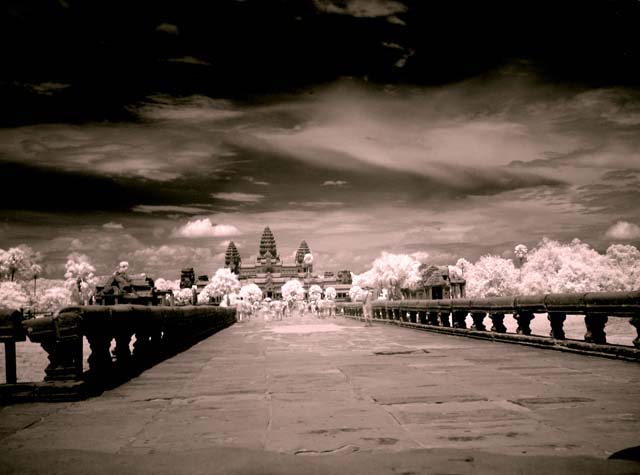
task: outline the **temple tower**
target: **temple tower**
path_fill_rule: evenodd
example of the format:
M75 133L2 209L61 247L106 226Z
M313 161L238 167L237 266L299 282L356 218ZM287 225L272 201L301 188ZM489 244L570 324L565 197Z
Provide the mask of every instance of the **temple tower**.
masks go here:
M296 264L301 265L303 264L303 262L305 254L310 253L310 250L308 245L304 239L300 244L295 257Z
M264 230L261 238L259 252L259 259L263 258L278 259L278 254L277 252L275 239L272 232L267 225Z
M241 260L239 252L233 241L231 241L228 246L225 255L225 267L228 267L233 273L238 274L240 266Z

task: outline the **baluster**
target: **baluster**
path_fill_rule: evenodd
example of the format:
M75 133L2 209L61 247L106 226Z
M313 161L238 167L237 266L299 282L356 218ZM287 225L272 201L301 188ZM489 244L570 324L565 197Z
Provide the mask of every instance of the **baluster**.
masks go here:
M472 311L471 316L473 320L473 323L471 327L472 330L481 331L486 331L486 328L483 322L484 318L485 318L486 314L485 312L473 312Z
M440 325L444 327L451 327L450 318L450 312L446 311L440 311L438 315L439 315L439 317Z
M122 333L115 336L116 345L113 352L113 356L115 357L115 362L119 367L123 368L129 365L132 357L130 349L130 343L132 335L131 331L126 333Z
M506 327L504 323L505 314L501 312L493 312L489 314L492 321L491 331L499 333L506 333Z
M636 348L640 348L640 316L636 315L631 318L629 323L636 329L637 337L633 340L633 344Z
M459 328L466 329L467 327L466 322L466 318L469 312L465 311L455 311L454 310L452 320L453 318L453 327L455 328Z
M418 314L419 323L422 324L426 324L427 322L427 313L424 311L419 311Z
M607 315L586 313L585 318L585 324L587 331L584 336L585 341L600 344L606 344L606 333L604 329L608 319Z
M551 329L549 334L551 338L562 340L566 339L563 327L564 323L566 319L566 314L562 312L548 312L547 318L550 323Z
M430 311L428 313L428 323L429 325L438 326L439 324L438 316L438 312Z
M106 374L110 371L112 363L112 358L109 350L112 337L99 334L91 334L86 336L91 350L88 360L89 365L92 376L100 377Z
M513 313L513 318L517 321L518 325L516 330L516 334L531 335L531 331L530 324L531 320L535 318L535 316L532 312L522 311L517 311Z

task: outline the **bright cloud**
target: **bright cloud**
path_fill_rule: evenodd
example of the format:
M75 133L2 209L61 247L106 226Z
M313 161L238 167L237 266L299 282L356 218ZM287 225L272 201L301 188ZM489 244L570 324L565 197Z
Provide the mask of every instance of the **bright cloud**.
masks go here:
M222 224L213 225L209 218L203 218L190 221L176 230L174 234L180 237L192 238L215 237L226 237L241 234L235 226Z
M617 240L627 240L640 239L640 226L626 221L619 221L606 230L605 237Z
M322 183L322 186L343 186L347 184L349 182L342 180L327 180Z
M229 201L239 202L246 203L255 203L261 201L264 197L264 195L247 193L237 192L220 192L218 193L212 193L211 196L218 199Z
M102 225L102 227L106 229L123 229L123 225L119 223L111 222L109 222Z
M156 31L164 33L171 35L177 35L179 32L178 28L176 25L168 23L165 22L160 24L156 27Z
M408 8L400 2L389 0L313 0L317 9L323 12L328 13L354 16L357 17L381 17L393 15L399 13L405 12Z
M137 212L150 214L151 213L167 213L190 214L202 214L210 212L210 209L203 208L199 207L187 206L159 205L138 205L134 207L133 206L132 211Z

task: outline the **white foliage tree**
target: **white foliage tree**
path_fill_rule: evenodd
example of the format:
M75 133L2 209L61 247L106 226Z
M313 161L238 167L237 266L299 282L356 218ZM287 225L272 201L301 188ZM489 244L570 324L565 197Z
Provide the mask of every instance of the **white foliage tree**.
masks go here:
M180 289L180 280L167 280L163 278L158 278L154 283L155 288L159 290L164 291L170 290L174 292Z
M29 297L20 284L16 282L6 281L0 283L0 308L19 309L27 307L29 303Z
M37 310L41 312L56 312L62 308L73 304L73 297L71 292L67 287L61 286L53 287L46 289L39 296L37 302Z
M65 285L69 290L78 303L87 303L94 293L98 279L95 275L95 268L90 262L89 257L83 254L73 252L67 256L67 261L65 265Z
M221 297L237 292L241 287L237 275L231 272L231 270L227 268L221 268L216 271L208 285L202 290L198 296L198 303L208 303L212 298Z
M536 248L529 252L526 263L522 266L522 276L519 288L520 293L529 294L571 292L610 291L623 290L624 286L620 271L613 266L610 258L597 252L584 243L577 239L565 244L550 239L544 238Z
M364 297L364 292L362 288L360 286L356 285L352 285L352 286L349 291L349 296L351 301L355 302L362 301Z
M391 290L392 295L403 297L402 289L416 289L420 283L421 278L420 271L420 261L406 254L391 254L384 251L373 263L371 270L373 274L375 284L371 287L386 287Z
M466 292L468 297L487 297L512 295L516 293L517 289L517 272L512 260L493 255L487 255L481 257L474 265L465 265Z
M316 301L321 299L322 295L322 289L319 285L315 284L310 286L308 293L309 295L309 299L312 301Z
M259 286L254 283L253 283L242 286L239 292L239 296L242 297L243 301L253 303L261 301L263 293Z
M636 290L640 289L640 251L634 245L614 244L607 248L606 255L611 265L617 273L618 277L621 281L620 290Z
M183 288L173 292L174 300L175 305L187 305L192 304L193 292L192 288Z
M7 278L9 281L13 281L25 275L31 278L28 274L31 267L34 264L40 259L40 255L30 247L25 245L19 245L19 246L11 248L6 251L0 249L0 274L3 278Z
M324 291L325 298L329 300L333 300L336 298L337 294L337 292L335 288L333 287L327 287Z
M303 300L305 292L302 282L296 279L291 279L283 284L281 288L282 298L287 302L299 300Z

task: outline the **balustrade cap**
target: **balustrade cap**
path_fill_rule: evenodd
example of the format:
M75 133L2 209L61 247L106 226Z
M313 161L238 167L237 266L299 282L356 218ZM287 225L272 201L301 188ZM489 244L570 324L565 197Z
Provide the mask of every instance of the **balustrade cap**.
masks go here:
M584 298L586 294L582 293L559 293L555 294L546 294L544 300L546 311L553 311L574 312L581 313L585 309Z
M532 312L546 312L545 301L545 294L540 295L522 295L514 297L514 305L517 309L526 310Z

